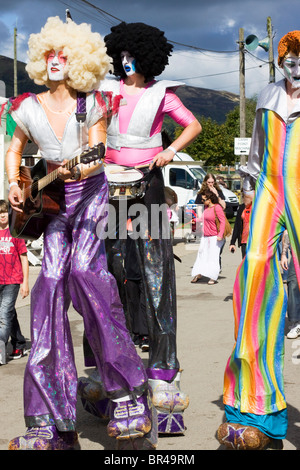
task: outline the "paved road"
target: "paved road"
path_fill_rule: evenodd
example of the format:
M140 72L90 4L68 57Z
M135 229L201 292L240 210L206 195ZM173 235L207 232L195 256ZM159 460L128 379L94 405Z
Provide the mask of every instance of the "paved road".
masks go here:
M183 370L182 379L182 389L190 395L190 406L185 412L186 433L182 436L159 438L158 450L166 450L170 452L180 450L216 450L220 449L216 436L216 430L224 418L222 399L223 375L225 365L233 345L232 288L236 270L241 258L239 250L234 254L229 253L227 241L222 257L222 271L218 283L212 286L206 283L190 284L190 271L197 253L195 244L185 244L180 241L175 241L174 252L183 262L176 261L178 311L178 356ZM9 439L24 433L23 408L23 376L26 358L22 358L0 367L1 394L0 409L0 450L6 450ZM300 338L296 340L286 340L285 369L285 385L289 416L289 429L284 445L285 450L300 450L300 401L299 397L300 375ZM107 436L105 426L96 418L84 411L79 400L78 405L78 428L81 450L114 450L114 445ZM79 376L87 374L83 361L82 340L83 327L81 317L70 307L69 316L72 333L77 367ZM30 340L29 299L17 299L18 314L24 335ZM39 271L39 267L30 267L30 283L32 287ZM147 353L140 353L146 364L147 364Z

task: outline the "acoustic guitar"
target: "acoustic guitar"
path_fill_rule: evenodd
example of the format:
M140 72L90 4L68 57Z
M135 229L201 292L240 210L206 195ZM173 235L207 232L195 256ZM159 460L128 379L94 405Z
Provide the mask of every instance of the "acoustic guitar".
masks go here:
M19 187L21 187L23 203L20 207L23 212L16 212L10 205L9 214L9 227L11 235L16 238L21 238L27 240L36 240L43 234L48 224L52 219L59 212L63 198L63 189L64 185L63 181L58 178L58 170L61 165L57 162L49 161L42 158L32 167L21 166ZM78 164L81 163L87 164L103 158L105 153L105 147L102 142L69 160L64 166L66 169L70 170Z

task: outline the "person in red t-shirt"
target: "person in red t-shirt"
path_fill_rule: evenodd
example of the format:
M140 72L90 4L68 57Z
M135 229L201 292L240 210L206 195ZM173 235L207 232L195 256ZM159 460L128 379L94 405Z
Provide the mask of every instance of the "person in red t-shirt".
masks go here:
M26 354L25 348L26 342L21 332L16 310L15 305L19 291L20 290L22 299L29 295L29 286L28 282L29 272L29 267L27 255L27 249L24 240L12 237L9 230L8 219L8 203L4 200L0 200L0 364L6 364L6 345L10 336L13 349L13 351L9 358L18 359Z

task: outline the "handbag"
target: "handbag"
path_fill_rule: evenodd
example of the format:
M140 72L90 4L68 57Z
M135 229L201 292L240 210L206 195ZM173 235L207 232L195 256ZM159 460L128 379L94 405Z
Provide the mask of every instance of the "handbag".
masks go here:
M223 237L224 239L232 234L232 229L230 224L225 214L224 213L225 221L225 227ZM217 231L219 232L220 226L220 221L218 217L214 206L215 219L216 227L217 227Z

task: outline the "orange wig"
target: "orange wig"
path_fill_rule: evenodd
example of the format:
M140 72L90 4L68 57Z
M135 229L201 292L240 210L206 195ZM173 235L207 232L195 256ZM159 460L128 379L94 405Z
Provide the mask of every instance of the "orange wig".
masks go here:
M292 52L298 56L300 53L300 31L296 30L288 33L284 36L283 36L279 42L278 47L278 62L279 66L281 66L283 61L289 52Z

